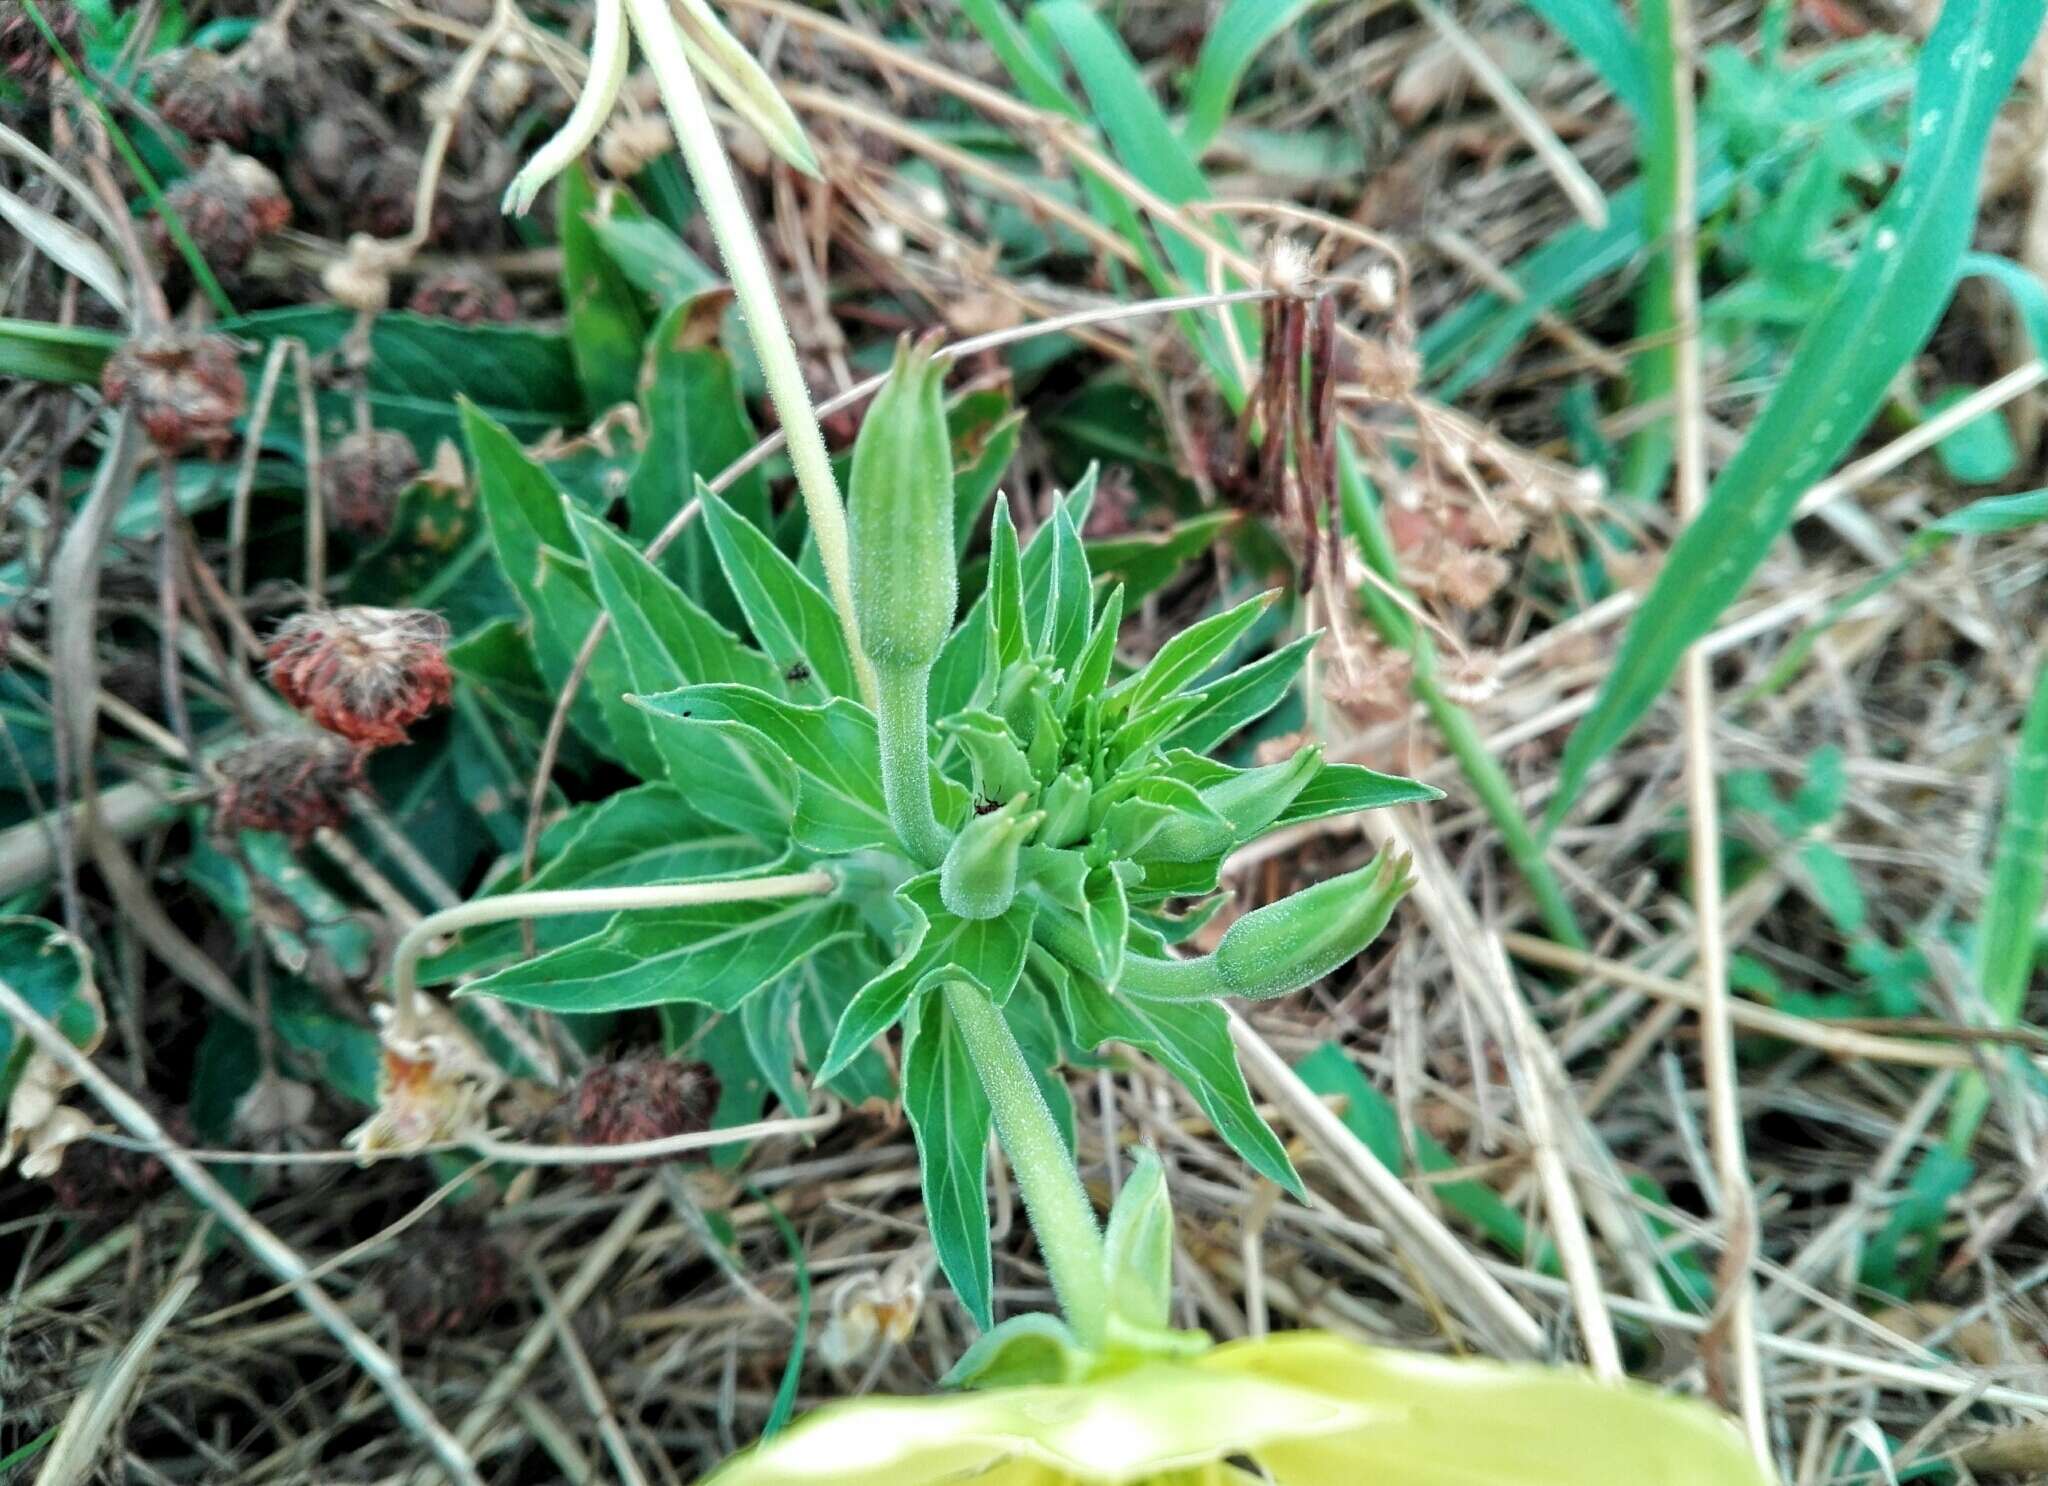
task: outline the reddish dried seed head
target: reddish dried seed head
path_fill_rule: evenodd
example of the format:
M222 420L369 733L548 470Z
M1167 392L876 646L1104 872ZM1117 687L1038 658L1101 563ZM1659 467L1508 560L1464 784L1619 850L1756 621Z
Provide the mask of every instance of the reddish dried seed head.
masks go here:
M142 334L118 347L102 368L102 393L114 404L131 408L157 448L174 453L201 445L218 454L230 440L234 423L246 407L246 385L233 342L223 336L167 328Z
M330 515L335 525L368 535L380 535L390 528L400 494L419 475L420 463L411 442L403 435L383 429L354 432L341 439L320 467Z
M34 101L45 96L52 72L61 66L57 53L20 0L0 0L0 69ZM65 0L45 0L40 7L46 22L66 52L76 60L79 54L80 21L74 6Z
M709 1066L644 1054L593 1067L583 1075L571 1097L571 1127L576 1144L613 1146L708 1130L722 1086ZM601 1165L589 1168L590 1183L600 1192L609 1190L622 1166Z
M169 61L169 74L163 82L158 107L164 119L196 142L244 146L256 135L278 133L286 123L284 99L274 80L243 64L239 58L197 49L179 53Z
M278 628L267 649L270 679L286 700L320 726L368 749L406 743L408 726L449 699L453 679L444 653L449 634L447 623L431 611L356 606L297 615Z
M199 169L166 192L166 204L184 225L209 266L231 275L242 270L259 241L280 231L291 219L291 206L276 175L260 163L216 143ZM156 224L157 247L167 260L178 251L167 219L160 216Z
M402 1251L382 1274L385 1303L402 1334L415 1341L473 1330L504 1295L508 1265L504 1252L481 1232L445 1228L401 1239Z
M415 313L453 320L465 324L512 321L518 315L517 301L503 279L481 265L462 265L451 267L420 280L408 301L408 308Z
M326 737L273 735L255 740L227 752L214 762L219 781L214 803L214 828L224 834L243 829L283 832L295 846L302 846L321 828L343 825L348 820L350 795L365 788L361 753L340 740Z

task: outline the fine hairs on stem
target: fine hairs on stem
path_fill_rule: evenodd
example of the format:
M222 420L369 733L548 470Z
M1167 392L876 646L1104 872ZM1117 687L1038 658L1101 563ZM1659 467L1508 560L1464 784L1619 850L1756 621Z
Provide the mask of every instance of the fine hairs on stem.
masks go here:
M402 1040L414 1035L418 1025L418 961L436 938L471 927L514 920L580 914L672 908L710 904L822 895L833 892L837 880L824 870L745 879L691 882L652 886L575 889L505 894L464 903L421 918L400 938L393 955L393 1037Z

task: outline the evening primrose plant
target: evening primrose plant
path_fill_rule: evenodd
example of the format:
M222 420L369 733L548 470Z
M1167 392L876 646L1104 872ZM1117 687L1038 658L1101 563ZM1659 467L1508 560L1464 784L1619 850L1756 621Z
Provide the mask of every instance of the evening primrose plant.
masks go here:
M1233 668L1276 595L1262 595L1189 626L1135 666L1118 654L1124 591L1095 582L1080 535L1095 492L1091 474L1021 538L1006 500L995 500L980 588L964 606L956 525L985 504L959 482L935 346L905 341L860 430L843 508L762 256L691 69L696 66L799 167L810 158L770 88L700 0L685 0L682 29L665 0L599 0L590 91L513 191L520 207L600 129L636 36L657 78L783 423L810 527L799 558L700 481L694 505L748 634L736 635L479 412L466 427L500 569L526 610L525 642L548 681L588 668L593 694L570 717L580 736L646 782L575 813L531 883L508 875L475 901L420 922L396 947L386 1095L401 1068L443 1080L449 1020L418 993L428 946L460 932L427 973L505 1003L568 1015L659 1008L673 1045L739 1031L766 1084L800 1107L811 1084L897 1093L916 1134L930 1232L948 1280L983 1333L948 1379L963 1397L848 1404L821 1414L725 1467L720 1482L1270 1482L1306 1486L1371 1477L1393 1483L1749 1483L1760 1479L1734 1432L1706 1409L1563 1372L1424 1360L1310 1333L1220 1346L1173 1323L1173 1222L1162 1167L1141 1151L1104 1227L1079 1176L1063 1064L1114 1043L1148 1053L1187 1088L1216 1130L1260 1175L1300 1192L1288 1155L1254 1107L1237 1063L1225 1000L1279 997L1332 974L1381 934L1408 884L1405 863L1387 856L1233 920L1206 955L1180 952L1228 901L1219 879L1230 854L1289 825L1435 797L1418 783L1327 760L1313 745L1261 768L1227 766L1214 750L1277 706L1297 683L1313 634ZM1007 1155L1061 1310L995 1322L986 1164L991 1132ZM899 1077L892 1088L876 1045L900 1030Z

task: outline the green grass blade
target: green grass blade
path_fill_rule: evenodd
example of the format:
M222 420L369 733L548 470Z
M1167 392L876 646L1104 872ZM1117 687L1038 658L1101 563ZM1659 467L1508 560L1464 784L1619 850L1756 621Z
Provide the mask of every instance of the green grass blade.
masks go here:
M2048 899L2048 660L2038 670L2013 760L1983 916L1978 926L1976 968L1979 991L1997 1026L2011 1026L2018 1020L2035 960L2035 926ZM1981 1073L1966 1073L1952 1103L1948 1148L1956 1156L1967 1155L1988 1104L1988 1090Z
M97 383L104 363L122 339L116 332L19 319L0 319L0 378L74 384Z
M1198 156L1227 120L1242 81L1259 52L1308 11L1319 0L1230 0L1207 34L1197 61L1181 143L1189 153Z
M1678 85L1682 77L1687 88L1692 86L1690 69L1678 69L1668 5L1652 3L1643 8L1641 54L1650 91L1639 109L1638 155L1644 193L1644 232L1655 248L1636 292L1636 341L1645 348L1633 359L1628 392L1634 404L1655 404L1671 398L1676 386L1680 342L1674 335L1674 286L1677 269L1675 250L1684 183L1677 168ZM1640 502L1655 498L1669 477L1675 450L1675 419L1668 414L1650 422L1629 441L1618 481L1620 495Z
M1527 0L1528 7L1565 38L1624 105L1639 118L1644 118L1651 94L1655 66L1645 62L1645 39L1639 42L1616 0ZM1646 16L1654 13L1655 7L1647 7Z
M1780 385L1737 454L1716 481L1703 514L1681 536L1631 628L1593 710L1571 734L1547 825L1552 829L1565 816L1594 765L1631 733L1665 688L1686 649L1704 635L1739 592L1790 520L1802 492L1831 469L1873 419L1894 376L1925 342L1952 295L1972 231L1984 149L1995 118L2048 9L2048 0L1949 0L1921 57L1908 156L1901 176L1873 221L1869 237L1835 293L1809 326Z
M792 1345L769 1415L762 1429L761 1438L765 1440L773 1437L785 1427L793 1413L804 1363L812 1306L811 1276L801 1239L787 1217L758 1189L750 1186L746 1189L765 1209L790 1254L795 1276L797 1309Z

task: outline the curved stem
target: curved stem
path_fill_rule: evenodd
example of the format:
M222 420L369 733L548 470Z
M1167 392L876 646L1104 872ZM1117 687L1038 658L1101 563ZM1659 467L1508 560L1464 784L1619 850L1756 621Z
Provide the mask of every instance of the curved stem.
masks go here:
M884 792L890 820L906 848L926 867L937 866L944 858L951 840L935 816L932 793L928 711L928 671L887 668L876 671L878 729Z
M836 879L824 870L753 878L634 887L552 890L506 894L474 900L425 916L404 933L395 947L393 961L393 1037L410 1038L417 1028L418 963L431 941L466 928L504 921L576 914L683 907L714 903L823 895L836 889Z
M769 394L787 438L788 451L828 583L864 693L873 701L875 681L861 646L850 581L846 519L829 456L757 234L665 0L626 0L643 54L651 68L749 331Z
M973 1061L992 1108L997 1135L1013 1171L1061 1307L1071 1328L1084 1345L1097 1346L1102 1339L1109 1306L1103 1241L1092 1204L1056 1122L1001 1011L970 983L954 981L945 986L946 1005Z
M1224 985L1213 956L1185 959L1161 959L1129 951L1125 955L1118 989L1142 998L1172 1001L1216 1000L1232 994Z

